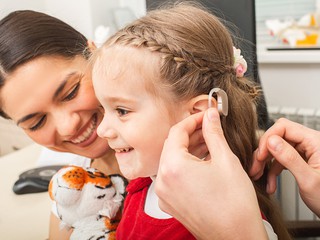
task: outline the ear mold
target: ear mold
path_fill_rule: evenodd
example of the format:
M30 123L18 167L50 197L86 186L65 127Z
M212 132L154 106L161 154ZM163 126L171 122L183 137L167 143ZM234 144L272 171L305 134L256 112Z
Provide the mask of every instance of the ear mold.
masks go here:
M212 99L214 94L216 95L217 99L217 108L220 115L227 116L228 114L228 97L225 91L219 88L214 88L209 92L208 105L209 108L212 107Z

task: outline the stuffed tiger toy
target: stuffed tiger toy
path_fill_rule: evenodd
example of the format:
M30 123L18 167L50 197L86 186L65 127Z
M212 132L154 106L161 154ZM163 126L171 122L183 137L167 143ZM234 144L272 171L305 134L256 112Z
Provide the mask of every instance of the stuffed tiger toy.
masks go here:
M73 230L70 239L79 240L89 240L100 239L111 240L115 239L115 232L122 215L122 206L125 195L125 188L127 184L126 179L119 175L106 175L93 168L84 168L76 166L68 166L59 170L52 178L49 185L49 192L50 198L56 202L58 215L62 222L61 227L72 228Z

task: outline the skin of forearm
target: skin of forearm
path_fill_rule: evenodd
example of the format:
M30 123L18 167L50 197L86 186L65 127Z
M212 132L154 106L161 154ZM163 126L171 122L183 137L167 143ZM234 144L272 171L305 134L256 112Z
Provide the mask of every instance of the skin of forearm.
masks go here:
M202 240L218 240L222 239L227 240L241 239L246 240L256 240L257 238L261 240L269 240L262 220L260 216L258 218L250 217L251 216L246 217L242 217L238 219L231 220L232 216L230 216L227 224L221 224L221 226L215 226L215 231L211 228L204 229L204 225L200 226L194 226L191 231L197 239ZM225 223L226 221L222 221ZM221 231L218 230L221 229Z

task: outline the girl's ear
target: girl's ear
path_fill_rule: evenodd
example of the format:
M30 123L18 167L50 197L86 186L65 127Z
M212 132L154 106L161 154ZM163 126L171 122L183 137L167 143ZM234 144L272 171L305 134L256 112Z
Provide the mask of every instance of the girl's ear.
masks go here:
M91 52L95 52L93 51L97 49L97 48L95 44L92 40L87 40L87 44L89 49L90 49Z
M203 95L205 94L192 98L188 103L188 109L191 115L192 114L197 113L197 112L206 111L208 108L209 95ZM211 107L217 108L217 102L215 98L211 98Z

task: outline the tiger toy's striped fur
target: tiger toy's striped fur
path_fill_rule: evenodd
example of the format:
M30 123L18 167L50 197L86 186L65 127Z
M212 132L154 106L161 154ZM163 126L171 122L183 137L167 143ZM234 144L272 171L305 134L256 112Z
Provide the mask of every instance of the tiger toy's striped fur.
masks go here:
M52 178L49 185L49 192L50 198L56 202L58 215L62 222L62 227L74 228L70 239L84 240L88 239L93 240L103 240L101 239L110 240L115 239L115 232L122 215L122 206L127 182L121 175L106 175L93 168L85 168L74 166L69 166L59 170Z

